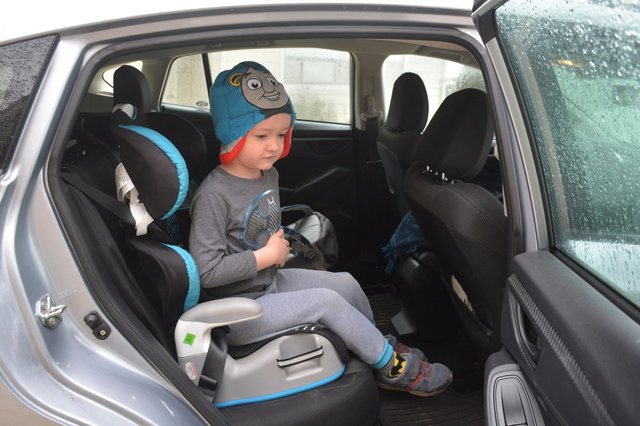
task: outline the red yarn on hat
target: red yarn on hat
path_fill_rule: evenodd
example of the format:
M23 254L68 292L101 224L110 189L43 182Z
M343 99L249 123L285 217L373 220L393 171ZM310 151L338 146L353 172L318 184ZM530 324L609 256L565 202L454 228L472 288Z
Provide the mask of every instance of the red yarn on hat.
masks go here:
M243 137L238 141L232 150L226 153L220 153L220 156L219 156L221 164L228 164L233 161L237 155L242 149L244 145L247 135Z
M221 153L219 157L221 164L228 164L233 161L238 154L242 149L246 140L247 134L239 140L232 150L226 153ZM280 159L286 157L289 153L291 146L291 142L292 126L290 126L286 134L285 134L283 151L279 158Z

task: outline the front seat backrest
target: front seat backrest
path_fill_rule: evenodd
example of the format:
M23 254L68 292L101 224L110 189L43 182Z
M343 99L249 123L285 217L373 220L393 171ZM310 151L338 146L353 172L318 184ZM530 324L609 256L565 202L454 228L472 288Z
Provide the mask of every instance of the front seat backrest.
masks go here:
M407 72L401 75L394 84L387 118L378 135L377 144L378 152L383 165L388 186L396 204L397 210L401 218L409 210L403 191L403 179L410 162L412 151L426 124L428 116L428 99L426 90L421 78L417 74Z
M407 172L405 179L405 189L410 206L425 237L436 254L446 274L447 284L468 331L475 342L485 349L492 351L499 348L499 329L502 300L507 271L506 252L506 219L503 213L503 206L496 197L480 186L469 182L482 168L488 156L493 134L493 121L484 92L474 89L465 89L451 95L445 99L416 145L413 155L414 162Z

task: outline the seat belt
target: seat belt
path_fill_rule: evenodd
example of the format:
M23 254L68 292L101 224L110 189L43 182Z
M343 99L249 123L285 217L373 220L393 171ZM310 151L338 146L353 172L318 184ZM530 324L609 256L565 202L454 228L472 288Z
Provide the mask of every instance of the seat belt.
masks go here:
M327 263L322 252L315 245L311 244L307 238L297 231L291 228L283 227L284 237L290 244L290 248L293 254L300 255L311 262L315 269L320 270L327 270Z
M86 183L72 173L63 171L60 175L64 181L81 192L107 210L126 223L135 226L135 221L128 207L109 195L101 191Z
M63 171L59 174L65 182L79 191L96 203L120 219L127 224L136 227L136 222L130 210L126 205L119 202L111 196L101 191L86 183L72 173ZM154 222L148 225L149 230L159 241L171 244L175 244L174 240Z
M135 187L124 166L123 163L119 163L115 171L115 177L117 192L117 197L118 201L124 203L126 199L129 201L128 205L132 216L135 222L136 236L146 235L148 227L154 220L147 211L144 205L140 200L138 191Z
M369 166L378 161L379 161L379 157L376 145L379 128L379 122L382 117L382 112L376 109L375 102L375 97L372 95L367 95L366 99L367 107L367 111L361 114L361 118L365 123L365 130L367 135L368 157L367 166Z

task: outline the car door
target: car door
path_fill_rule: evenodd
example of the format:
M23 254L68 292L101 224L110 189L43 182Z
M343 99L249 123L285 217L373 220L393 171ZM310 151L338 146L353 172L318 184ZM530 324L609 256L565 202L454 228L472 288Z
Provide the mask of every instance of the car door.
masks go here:
M505 1L476 2L473 18L486 46L497 77L491 84L496 110L501 159L506 173L505 186L515 258L506 288L501 337L505 348L487 360L485 380L487 425L553 424L584 425L638 424L637 406L640 387L640 160L638 145L640 100L640 65L636 57L640 40L640 9L638 2L509 0Z
M353 123L352 90L352 59L349 52L315 48L257 48L248 49L240 47L236 50L212 52L178 58L171 64L161 102L161 109L186 117L200 129L213 154L208 156L209 170L217 165L217 143L209 110L209 97L207 88L219 73L244 60L256 61L266 66L285 86L293 102L297 117L292 136L292 146L289 155L276 164L280 178L281 205L306 204L330 218L339 237L341 260L355 258L361 248L361 208L358 203L358 187L361 183L359 152L360 136ZM284 219L294 220L300 217L292 214Z

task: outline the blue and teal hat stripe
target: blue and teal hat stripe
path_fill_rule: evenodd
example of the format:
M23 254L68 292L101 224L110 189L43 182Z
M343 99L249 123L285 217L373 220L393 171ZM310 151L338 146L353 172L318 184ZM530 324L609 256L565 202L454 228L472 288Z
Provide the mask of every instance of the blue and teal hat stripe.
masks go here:
M258 63L249 61L239 63L230 70L222 71L217 77L211 89L212 116L215 128L216 135L221 144L220 161L224 164L231 162L242 148L246 134L257 124L273 115L280 113L286 113L292 116L291 127L287 133L282 158L289 153L291 141L291 130L296 117L291 101L283 86L265 67Z

